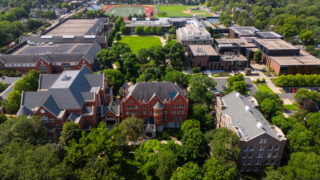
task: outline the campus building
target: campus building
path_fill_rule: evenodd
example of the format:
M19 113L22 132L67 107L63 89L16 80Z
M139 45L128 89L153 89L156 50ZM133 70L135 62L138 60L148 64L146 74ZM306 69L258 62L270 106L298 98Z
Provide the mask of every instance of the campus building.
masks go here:
M303 51L289 43L281 39L256 39L253 41L257 46L258 48L262 50L262 59L266 64L268 66L274 70L277 75L282 74L318 74L320 71L320 59L317 58Z
M211 45L189 45L188 48L188 56L191 62L193 68L194 67L201 67L202 70L206 70L209 69L213 70L216 66L215 64L217 64L220 60L220 56L214 49Z
M231 27L230 28L230 32L229 30L230 36L231 38L235 38L248 37L253 37L257 36L254 34L259 31L261 31L255 28L256 27L248 26L233 26Z
M285 148L286 140L284 133L276 126L270 124L256 108L257 107L257 103L255 99L246 97L235 91L234 91L222 97L217 97L216 112L217 124L217 128L225 127L231 130L236 134L237 134L240 140L239 147L241 150L237 159L241 172L260 171L263 167L272 165L279 166Z
M150 20L136 20L135 18L131 21L126 21L125 28L126 26L126 32L130 34L135 34L135 30L137 26L140 26L144 28L144 27L148 27L150 31L150 29L154 26L155 27L161 27L163 32L168 32L168 31L173 25L173 23L168 19Z
M149 137L154 136L156 131L162 132L164 128L180 128L183 122L187 119L188 115L188 107L189 101L187 97L186 90L181 89L178 85L170 82L141 82L128 87L124 92L124 97L121 102L122 119L133 116L144 119L145 123L145 130L149 127L149 131L145 131L145 136Z
M94 69L95 63L96 63L95 59L96 55L101 49L100 45L96 42L90 43L39 43L23 42L8 51L1 56L0 57L0 68L4 69L20 71L21 72L26 73L33 69L38 71L44 74L59 73L65 70L73 70L80 69L84 66L86 66L90 69Z
M62 130L63 124L68 121L77 123L81 129L90 130L95 125L98 120L105 117L104 115L110 113L108 112L112 107L112 90L108 87L108 82L103 73L95 74L85 66L78 70L71 70L65 71L59 75L57 74L41 74L39 80L39 87L37 91L33 92L22 92L21 106L16 115L23 115L28 117L33 116L39 116L45 122L45 126L49 129L52 134L56 133L59 135ZM106 112L100 113L104 108ZM116 119L121 117L112 117Z
M178 29L177 30L176 32L177 42L181 43L184 48L187 49L188 45L212 45L213 43L213 38L212 38L210 33L208 32L204 26L198 26L192 23L193 24L186 24L186 26Z

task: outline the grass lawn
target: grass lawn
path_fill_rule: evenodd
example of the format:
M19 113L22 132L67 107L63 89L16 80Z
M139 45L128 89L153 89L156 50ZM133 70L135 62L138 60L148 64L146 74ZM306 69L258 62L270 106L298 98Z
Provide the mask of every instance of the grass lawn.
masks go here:
M130 15L134 15L135 14L139 15L144 14L144 7L139 7L129 6L131 7L127 6L129 7L113 7L108 10L105 14L110 15L118 16L127 17Z
M260 91L274 93L267 85L268 84L263 83L261 84L257 84L259 92Z
M124 44L128 44L133 53L137 53L139 49L145 48L147 49L153 46L162 46L162 44L159 37L149 36L121 36L121 40L119 42Z
M192 17L194 13L198 15L198 17L206 17L211 16L207 11L197 10L190 10L187 8L192 7L196 7L194 6L193 6L175 5L161 5L163 6L158 6L159 12L158 16L161 17Z
M285 110L296 111L300 109L295 105L297 104L287 104L285 105L284 106L284 107Z

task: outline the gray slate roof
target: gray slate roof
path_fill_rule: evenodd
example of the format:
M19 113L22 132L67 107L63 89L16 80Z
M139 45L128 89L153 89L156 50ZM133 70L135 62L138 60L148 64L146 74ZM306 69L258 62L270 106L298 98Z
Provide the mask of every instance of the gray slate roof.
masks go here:
M132 95L135 99L140 100L144 100L148 102L153 96L157 96L162 101L171 99L172 100L178 93L184 96L186 95L184 91L177 85L173 83L169 82L141 82L129 87L127 91L125 93L125 97L127 98Z
M65 71L59 76L55 75L40 75L39 90L46 89L48 91L27 92L23 92L21 102L21 106L29 109L30 111L39 107L42 106L49 110L53 115L58 116L61 111L67 109L81 109L83 106L85 100L94 100L94 92L89 92L93 89L99 89L99 85L98 87L91 86L90 79L87 79L87 77L93 78L94 77L85 75L92 75L96 76L96 78L102 81L101 83L95 82L96 84L103 85L104 79L100 77L104 75L102 74L96 75L91 72L85 65L81 70L77 70ZM70 79L66 80L62 77L70 77ZM104 86L100 86L101 88ZM87 108L88 112L90 112Z
M245 137L240 137L240 140L244 140L241 138L249 138L249 140L260 135L264 133L266 133L275 138L275 139L279 139L277 135L270 129L270 125L268 121L263 116L260 111L255 108L253 103L251 103L249 99L235 91L234 91L223 97L222 98L223 102L226 107L222 111L223 116L224 114L228 115L231 119L231 125L230 129L232 129L232 127L238 127L243 133ZM258 128L258 122L259 124L260 122L263 127L264 128Z
M106 43L106 39L105 36L96 36L93 38L86 38L83 36L74 36L74 38L64 38L61 36L52 36L52 38L43 38L46 36L21 36L20 39L20 43L27 41L38 43L43 43L41 42L48 43L50 42L55 43L92 43L96 41L100 44L104 44Z

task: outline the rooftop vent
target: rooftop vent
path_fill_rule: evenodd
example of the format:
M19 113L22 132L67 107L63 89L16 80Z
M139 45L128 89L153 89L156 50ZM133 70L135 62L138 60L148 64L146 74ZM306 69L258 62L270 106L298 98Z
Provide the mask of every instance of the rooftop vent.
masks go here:
M264 129L264 128L261 122L258 122L257 125L258 128L263 129Z
M64 81L69 81L71 78L71 76L64 75L61 80Z
M52 36L42 36L39 38L46 39L52 39L54 37Z
M236 95L237 98L240 98L240 93L237 92Z
M63 38L64 39L74 39L74 35L66 35L62 36Z
M250 110L251 110L249 106L245 106L245 110L248 112L250 112Z

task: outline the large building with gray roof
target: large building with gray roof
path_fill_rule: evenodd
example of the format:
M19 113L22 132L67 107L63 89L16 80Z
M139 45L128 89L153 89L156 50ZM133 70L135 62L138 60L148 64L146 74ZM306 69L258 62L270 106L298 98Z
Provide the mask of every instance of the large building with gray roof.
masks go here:
M149 127L150 131L145 131L145 137L152 137L156 131L162 132L164 128L180 128L183 122L187 119L188 115L188 107L189 99L188 101L186 90L181 89L178 85L170 82L141 82L136 84L133 84L126 89L124 93L124 97L121 102L121 106L122 118L124 119L133 115L140 118L144 119L145 123L145 130Z
M270 125L268 121L264 117L257 109L257 101L252 97L250 98L242 95L235 91L234 91L222 97L217 97L216 114L218 128L225 127L231 130L239 137L240 141L239 147L241 150L237 160L241 171L259 171L263 167L271 165L279 166L286 142L286 138L281 129L274 125Z
M33 116L38 116L43 119L47 127L50 127L51 132L60 132L65 122L69 121L77 123L83 129L88 130L94 126L98 120L102 118L112 108L112 92L108 86L108 82L103 73L95 74L85 66L80 70L73 70L65 71L61 74L41 74L39 80L39 87L37 91L33 92L22 92L21 105L20 109L16 115ZM104 108L105 112L101 112Z

